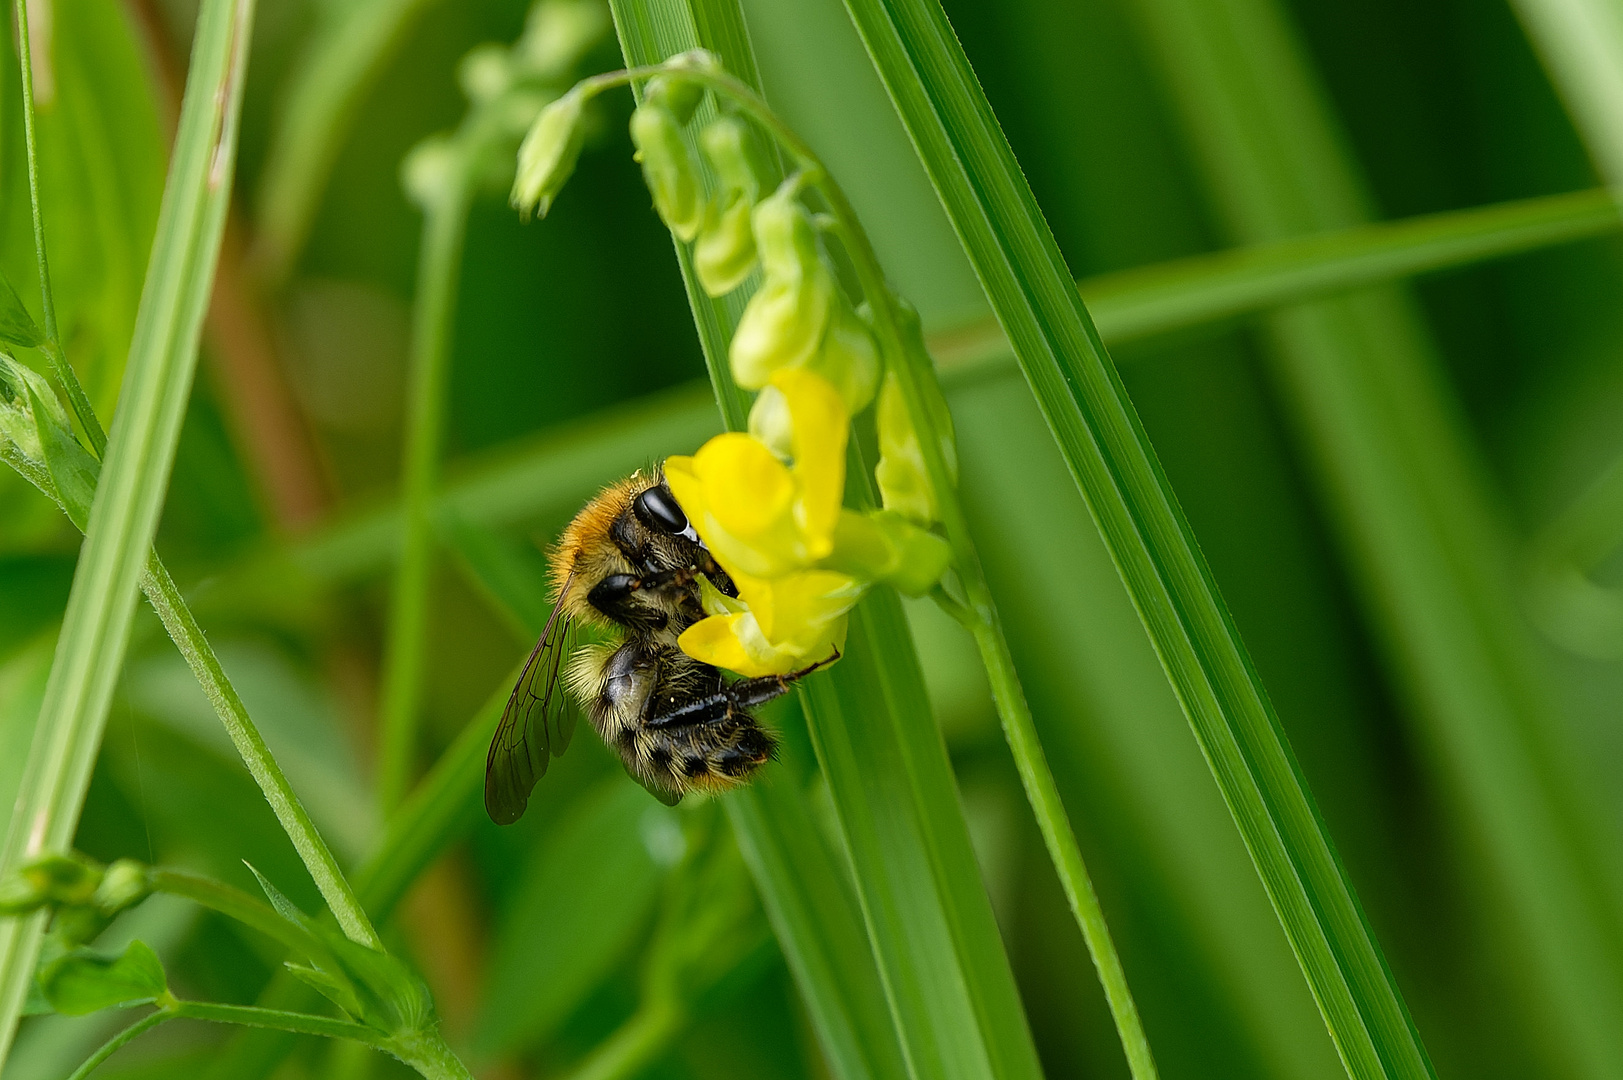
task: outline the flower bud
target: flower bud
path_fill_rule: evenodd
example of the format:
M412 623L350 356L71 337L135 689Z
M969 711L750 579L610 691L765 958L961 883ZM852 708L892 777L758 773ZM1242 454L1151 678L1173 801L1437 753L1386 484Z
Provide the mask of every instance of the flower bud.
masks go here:
M685 125L692 117L703 99L704 86L690 79L674 74L657 76L649 81L644 92L644 104L667 110L679 124Z
M462 165L460 152L449 137L435 135L422 140L408 153L401 165L401 183L408 197L417 207L426 209L440 203L449 192L455 173Z
M780 460L790 460L793 452L793 422L787 399L777 386L769 385L761 390L752 406L748 419L748 433L763 444Z
M566 76L582 57L609 29L610 21L607 10L600 0L544 0L532 7L524 32L515 50L520 61L529 72L544 80L558 80Z
M460 86L465 96L474 104L482 104L495 99L507 90L512 83L513 77L507 48L495 43L484 43L469 51L458 65L457 73Z
M939 503L924 460L923 449L895 371L887 374L879 398L877 425L881 458L874 472L884 506L924 525L939 519ZM957 464L955 434L951 413L935 379L926 377L918 386L928 426L937 440L949 483L957 483ZM929 364L918 319L912 308L901 306L903 347L923 360L922 366Z
M823 342L817 352L807 365L807 369L819 373L836 387L850 415L858 414L872 401L879 378L880 362L878 347L873 335L860 315L841 297L835 302Z
M94 895L94 904L103 915L109 918L141 901L151 892L147 866L130 859L119 859L108 866Z
M743 192L752 204L759 195L767 169L759 141L746 121L735 115L723 115L706 126L700 134L701 148L714 169L722 190L726 192Z
M821 565L865 580L887 583L905 595L919 596L931 591L951 562L951 548L943 538L914 524L895 512L884 510L862 513L844 510L834 532L834 549Z
M544 218L554 200L575 169L584 139L583 113L586 97L577 87L543 108L520 146L516 175L510 199L512 205L524 213L533 211Z
M766 385L774 371L807 363L822 343L836 295L836 285L817 248L816 236L806 214L788 190L781 190L754 207L752 224L766 279L744 311L729 350L732 373L739 386L754 390Z
M697 240L693 254L694 269L701 285L709 296L720 297L744 283L757 262L756 246L751 222L752 208L749 198L742 193L736 193L724 203L722 197L711 203L706 215L706 223Z
M705 210L696 163L682 135L680 124L671 111L650 101L646 101L633 112L630 124L631 135L637 150L635 157L641 163L646 183L652 195L657 212L675 235L683 241L692 241L702 225Z

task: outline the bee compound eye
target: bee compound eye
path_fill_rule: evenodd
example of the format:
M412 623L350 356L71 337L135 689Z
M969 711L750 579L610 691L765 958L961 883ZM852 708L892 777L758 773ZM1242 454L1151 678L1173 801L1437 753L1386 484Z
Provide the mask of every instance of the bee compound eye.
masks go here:
M683 534L688 528L688 519L668 488L663 485L657 485L644 491L636 497L633 506L635 515L644 526L655 531L672 535Z

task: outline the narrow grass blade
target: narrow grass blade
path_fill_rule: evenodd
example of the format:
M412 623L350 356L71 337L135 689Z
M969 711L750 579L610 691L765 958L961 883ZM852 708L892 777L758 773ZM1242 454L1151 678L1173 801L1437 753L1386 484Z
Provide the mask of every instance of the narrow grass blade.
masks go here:
M1354 226L1085 278L1077 284L1101 337L1111 346L1435 271L1461 267L1612 232L1623 226L1623 219L1609 191L1593 190L1421 216L1395 222ZM1008 357L1009 346L995 320L934 335L931 350L946 373Z
M1527 996L1531 1022L1552 1033L1550 1068L1600 1078L1623 1070L1623 885L1615 843L1553 703L1558 700L1519 607L1508 532L1485 482L1487 468L1463 429L1420 314L1403 292L1387 289L1283 311L1267 322L1268 342L1281 398L1306 444L1322 493L1393 678L1460 820L1468 823L1493 890L1483 899L1518 928L1517 977L1538 989ZM1371 201L1284 7L1267 0L1137 0L1130 6L1167 80L1214 208L1235 240L1260 242L1358 224L1371 218Z
M293 269L306 240L328 178L365 93L402 42L417 18L437 0L364 0L358 4L332 5L290 80L259 184L255 257L262 275L271 284L280 284Z
M912 1076L1034 1078L1041 1073L1012 975L971 848L945 746L935 725L899 600L887 590L877 590L853 612L847 658L803 692L808 721L829 788L901 1050ZM759 83L737 0L617 0L612 5L627 64L652 63L701 44L720 54L730 73L758 87ZM731 429L745 426L745 397L730 380L725 355L737 312L706 301L679 249L701 339L724 418ZM833 985L802 985L825 1047L853 1045L820 1010L862 1001L846 999L839 982L871 979L871 960L845 949L818 965L798 963L796 976L838 973ZM811 905L836 882L808 890L799 876L809 868L798 866L792 876L757 878L757 885L768 897L768 910L795 907L835 920L844 912ZM747 846L764 847L795 822L779 822L775 831L751 831L757 822L746 809L731 818ZM851 941L848 925L811 940L793 938L783 944L786 954L817 952L824 945ZM782 856L754 861L755 869L794 865ZM879 1076L887 1062L869 1060L864 1073ZM779 919L774 928L795 930L795 923Z
M42 851L64 849L71 843L125 649L139 584L156 528L189 390L231 185L242 84L254 5L252 0L207 0L201 9L178 133L120 402L21 791L6 843L5 866ZM0 1051L9 1047L39 944L42 920L8 920L0 931Z
M1128 587L1273 901L1350 1071L1357 1077L1429 1077L1430 1065L1208 568L1028 187L949 25L935 0L848 0L847 5L952 220Z

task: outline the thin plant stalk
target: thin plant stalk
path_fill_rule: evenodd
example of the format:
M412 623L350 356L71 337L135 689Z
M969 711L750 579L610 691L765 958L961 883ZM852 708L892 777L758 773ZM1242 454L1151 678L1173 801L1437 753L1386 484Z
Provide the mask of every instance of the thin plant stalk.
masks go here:
M89 400L67 363L62 349L48 263L43 218L39 193L31 43L29 29L27 0L15 0L14 7L17 24L23 106L23 124L32 222L46 341L44 351L53 373L67 393L74 412L90 441L93 453L99 460L105 449L106 437L96 420Z
M67 1080L85 1080L97 1068L121 1048L146 1032L175 1017L172 1011L159 1009L129 1025L112 1036L72 1073Z
M173 580L156 553L152 551L140 586L201 686L235 746L347 937L379 950L382 943L344 877L336 861L259 732ZM28 170L47 337L53 348L54 372L71 402L98 459L107 445L107 435L74 370L62 358L57 337L54 301L50 282L38 196L37 163L34 147L31 74L26 57L27 42L26 1L18 0L18 18L24 44L23 72Z
M416 296L403 485L403 522L401 552L396 571L384 666L377 798L385 816L397 806L410 785L417 748L429 590L434 550L432 511L443 441L444 411L458 279L470 197L464 166L459 161L450 168L443 188L425 206L424 234Z
M120 421L107 450L41 710L5 848L4 869L39 853L66 849L77 824L127 643L139 586L155 532L196 361L198 341L229 196L253 0L206 0L200 11L191 68L162 209L124 380ZM41 940L44 920L38 914L0 926L0 1060L9 1050Z

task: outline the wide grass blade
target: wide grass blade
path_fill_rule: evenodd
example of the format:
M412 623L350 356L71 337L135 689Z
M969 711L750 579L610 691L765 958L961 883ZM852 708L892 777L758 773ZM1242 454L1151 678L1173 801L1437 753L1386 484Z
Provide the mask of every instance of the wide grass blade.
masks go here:
M42 852L66 849L72 841L127 642L138 587L158 521L189 391L231 186L241 93L254 0L207 0L201 8L178 132L118 411L58 643L58 647L5 850L4 867ZM44 920L37 915L0 926L0 1060L10 1043L39 946Z
M925 164L1131 593L1273 901L1344 1059L1355 1077L1428 1077L1430 1065L1208 568L1021 172L949 25L935 0L848 0L847 6Z
M816 937L795 936L796 921L776 917L774 927L792 934L781 942L797 977L817 979L799 984L832 1064L844 1064L849 1031L872 1023L849 1012L871 1000L874 958L909 1072L918 1077L1038 1077L1040 1068L996 924L974 858L945 746L935 725L899 599L888 590L875 590L853 613L846 659L806 687L802 697L866 921L873 957L852 953L848 908L816 905L838 882L808 887L801 875L818 866L795 866L791 851L753 860L752 870L793 869L756 878L770 911L800 910L841 922ZM737 0L617 0L612 5L627 64L652 63L699 44L719 53L731 74L760 86ZM735 430L745 424L746 401L728 375L726 353L742 289L726 307L705 299L679 246L684 274L724 421ZM775 844L797 821L778 821L774 830L756 829L759 819L746 809L731 812L746 849ZM852 1062L857 1075L892 1075L889 1060ZM771 813L772 802L758 798L757 807Z
M1601 175L1619 191L1618 199L1623 200L1623 7L1614 0L1513 0L1511 5L1521 19L1582 136Z
M1600 1078L1623 1070L1623 883L1615 845L1553 702L1558 699L1519 607L1508 528L1484 479L1488 472L1462 425L1419 312L1405 294L1389 289L1283 311L1268 321L1268 342L1281 399L1307 446L1321 490L1397 689L1404 696L1435 768L1495 887L1486 900L1515 925L1517 978L1538 989L1527 996L1535 1023L1552 1033L1550 1066ZM1236 241L1261 242L1357 224L1373 216L1370 198L1284 8L1267 0L1136 0L1130 6L1162 70L1217 216Z

